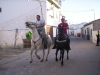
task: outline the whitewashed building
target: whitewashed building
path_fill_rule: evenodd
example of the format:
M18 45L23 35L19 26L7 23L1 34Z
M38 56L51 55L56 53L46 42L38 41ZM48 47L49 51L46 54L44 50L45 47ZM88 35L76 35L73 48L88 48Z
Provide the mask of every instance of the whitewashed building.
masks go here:
M81 28L82 34L82 36L84 39L92 41L94 43L96 43L97 37L96 36L98 29L100 32L100 19L98 19L96 20L91 22L84 25L85 26Z
M42 19L44 19L46 23L46 26L45 26L47 34L50 34L52 38L55 36L55 29L51 27L58 24L59 23L62 16L60 12L60 7L61 9L60 3L61 5L60 1L61 2L60 0L0 0L0 48L13 47L17 46L15 47L23 48L23 39L27 38L25 37L25 33L30 29L26 28L25 23L27 21L37 22L36 21L36 15L40 15Z
M70 31L70 35L73 34L71 35L78 36L78 34L81 34L81 28L87 23L85 22L78 24L73 24L69 25L70 30L69 28Z

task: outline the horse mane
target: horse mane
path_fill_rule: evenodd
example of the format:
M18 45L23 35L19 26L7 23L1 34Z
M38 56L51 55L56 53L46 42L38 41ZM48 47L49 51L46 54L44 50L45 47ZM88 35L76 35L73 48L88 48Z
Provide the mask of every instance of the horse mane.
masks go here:
M65 28L61 27L58 27L58 31L57 40L62 41L62 40L66 40L66 37L64 33L63 34L63 29Z
M63 33L63 29L65 28L62 27L58 27L58 29L57 40L61 42L57 42L57 47L66 49L67 50L68 49L67 42L68 44L67 36ZM66 40L66 41L65 42L65 40Z

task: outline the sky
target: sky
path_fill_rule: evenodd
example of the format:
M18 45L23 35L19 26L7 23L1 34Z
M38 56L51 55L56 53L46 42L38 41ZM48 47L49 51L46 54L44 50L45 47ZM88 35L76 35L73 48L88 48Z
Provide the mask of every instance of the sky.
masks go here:
M61 11L61 12L66 18L68 23L72 24L76 24L84 22L91 22L92 21L100 18L100 0L66 0L64 1L62 0Z

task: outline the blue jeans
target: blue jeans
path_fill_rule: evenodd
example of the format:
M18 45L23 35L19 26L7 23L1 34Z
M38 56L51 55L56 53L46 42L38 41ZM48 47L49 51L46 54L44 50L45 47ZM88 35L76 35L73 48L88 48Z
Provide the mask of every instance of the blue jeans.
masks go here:
M64 34L68 37L67 38L70 45L70 39L68 35L69 34Z

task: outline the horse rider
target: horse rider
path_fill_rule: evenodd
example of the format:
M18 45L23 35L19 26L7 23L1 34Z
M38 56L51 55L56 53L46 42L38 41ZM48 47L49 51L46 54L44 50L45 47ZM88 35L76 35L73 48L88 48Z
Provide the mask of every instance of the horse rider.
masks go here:
M46 50L47 46L47 41L45 29L45 21L40 18L40 15L37 15L36 17L37 21L36 22L37 26L37 30L40 32L41 30L42 34L44 43L44 47Z
M97 42L96 46L99 46L100 36L100 32L98 31L96 35L97 39Z
M70 39L67 33L67 29L69 29L69 27L67 23L66 24L64 17L63 19L62 17L61 22L58 26L58 27L63 26L64 29L63 32L67 37L68 41L68 46L69 48L67 49L71 50L70 45ZM52 49L56 49L56 41L55 39L54 45Z

